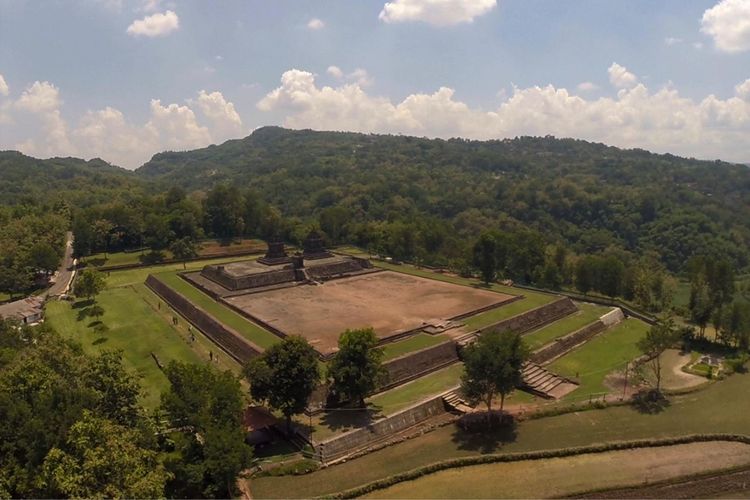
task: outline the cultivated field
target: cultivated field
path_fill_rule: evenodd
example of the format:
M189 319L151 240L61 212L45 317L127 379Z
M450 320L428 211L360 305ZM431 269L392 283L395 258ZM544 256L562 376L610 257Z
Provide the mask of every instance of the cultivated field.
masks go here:
M581 455L573 457L491 464L445 470L374 492L364 498L537 498L558 497L601 488L618 487L661 481L679 477L742 465L750 464L750 446L742 443L726 442L705 442L654 448L647 448Z
M373 327L377 336L382 339L412 329L513 299L510 295L392 272L376 273L329 281L319 286L300 286L227 298L226 301L268 324L288 334L298 334L306 337L317 350L323 353L330 353L336 351L339 334L348 328Z

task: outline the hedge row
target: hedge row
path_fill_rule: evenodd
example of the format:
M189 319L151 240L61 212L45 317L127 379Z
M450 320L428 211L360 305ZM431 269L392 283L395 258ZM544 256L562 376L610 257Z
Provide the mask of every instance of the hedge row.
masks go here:
M335 494L322 497L327 498L345 499L359 497L374 491L386 488L401 482L413 480L423 476L447 469L486 464L568 457L584 454L653 447L671 446L699 442L723 441L732 442L738 442L750 445L750 436L735 434L696 434L678 437L615 442L596 445L516 453L493 454L467 457L446 460L394 475L368 483L362 486L346 490Z

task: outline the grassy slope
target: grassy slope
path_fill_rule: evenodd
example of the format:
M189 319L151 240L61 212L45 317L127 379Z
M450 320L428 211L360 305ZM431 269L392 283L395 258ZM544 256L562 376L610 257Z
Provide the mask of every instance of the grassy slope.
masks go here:
M183 264L179 263L174 263L117 271L112 271L107 273L107 286L111 288L116 287L144 283L149 274L156 274L164 272L179 271L183 271ZM238 257L224 257L224 258L196 261L186 263L186 270L198 270L208 264L218 264L237 261Z
M566 376L579 378L581 383L580 387L569 395L570 398L579 398L586 395L607 392L607 388L604 384L605 377L615 369L624 368L625 363L638 356L639 352L635 344L639 339L645 335L649 327L646 323L630 318L594 338L579 348L551 363L548 368L553 372Z
M594 322L612 308L585 303L578 303L579 311L572 314L534 331L524 335L524 339L531 350L535 350L552 341L558 338L573 332L585 326Z
M445 392L460 383L460 377L463 372L463 366L460 362L454 364L425 376L401 386L372 397L369 401L375 406L380 408L383 414L388 415L396 412L420 401L429 396Z
M220 321L233 328L248 339L264 349L280 341L279 337L253 323L241 315L216 301L179 277L177 272L156 273L155 277L179 292Z
M740 443L712 442L708 443L695 443L650 449L646 448L582 455L571 457L483 465L445 470L374 492L364 498L540 498L559 497L593 489L619 487L664 480L704 472L707 468L716 470L750 463L750 446ZM618 464L615 471L613 464Z
M441 335L431 335L423 333L419 333L404 340L390 343L383 346L384 356L384 360L387 361L407 353L417 351L446 341L448 337Z
M600 410L570 413L521 423L514 435L502 430L478 435L468 435L451 426L443 427L425 435L384 449L354 460L304 476L254 479L251 486L255 497L308 497L333 492L352 487L392 474L449 458L495 452L509 452L558 448L621 440L672 436L707 432L750 433L750 398L744 397L750 390L750 374L736 374L699 392L674 397L670 406L664 412L653 415L640 413L630 407L616 407Z

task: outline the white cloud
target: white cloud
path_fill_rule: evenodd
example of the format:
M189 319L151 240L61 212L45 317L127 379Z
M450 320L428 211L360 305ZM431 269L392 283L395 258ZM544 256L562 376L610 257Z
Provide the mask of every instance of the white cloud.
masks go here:
M293 128L312 128L320 130L346 130L379 133L399 133L435 137L464 137L476 139L494 139L526 135L553 135L598 141L622 147L636 147L682 155L743 161L750 160L745 144L750 130L750 102L734 97L723 100L711 95L698 102L681 96L676 89L665 88L652 92L643 84L635 83L629 88L622 88L614 98L587 99L551 85L514 89L513 94L496 109L484 110L473 108L457 99L453 89L442 87L430 94L420 93L410 95L400 102L368 94L356 83L345 83L338 87L318 86L312 73L298 70L289 70L283 74L280 86L266 95L258 104L259 110L284 114L283 125Z
M365 69L357 68L349 74L345 73L338 66L329 66L326 71L329 75L338 80L343 81L352 82L362 87L370 86L373 82L372 78Z
M325 27L325 23L321 20L317 18L313 18L308 21L307 26L309 29L314 30L319 30Z
M476 18L486 14L496 7L497 0L392 0L394 1L385 3L378 18L387 23L412 22L416 21L423 22L436 26L446 26L464 23L471 23Z
M735 91L737 96L743 99L750 101L750 78L735 86Z
M327 73L331 76L337 79L339 79L343 78L344 74L342 70L338 67L334 65L332 65L327 68Z
M617 88L631 88L638 82L638 78L632 73L628 71L625 67L613 62L608 71L610 83Z
M247 131L233 104L219 92L200 91L195 100L188 100L188 105L164 104L158 99L151 100L149 117L145 124L130 123L122 112L112 107L86 112L75 126L69 126L62 116L61 109L63 104L59 89L51 83L37 81L27 87L17 99L7 100L0 108L0 135L3 139L1 146L18 149L27 154L42 157L74 155L86 158L99 157L116 164L134 169L159 151L192 149L244 135ZM199 120L196 110L204 122Z
M179 19L176 13L171 10L167 10L166 12L154 14L135 21L127 28L127 33L133 36L144 36L151 37L164 36L178 29L179 27Z
M703 44L702 42L693 42L692 45L695 49L700 50L702 49L704 45Z
M0 95L4 96L8 96L9 94L9 87L2 74L0 74Z
M232 102L228 102L224 97L221 92L216 91L209 93L202 89L195 103L200 111L212 123L211 132L212 137L216 142L230 138L237 138L243 131L243 126L242 121Z
M701 21L701 31L713 38L716 48L722 51L731 53L750 50L750 0L723 0L704 12Z
M675 37L669 37L665 38L665 44L669 46L680 44L683 42L683 39Z
M589 81L585 81L577 85L577 89L580 91L584 92L588 92L599 89L597 85Z

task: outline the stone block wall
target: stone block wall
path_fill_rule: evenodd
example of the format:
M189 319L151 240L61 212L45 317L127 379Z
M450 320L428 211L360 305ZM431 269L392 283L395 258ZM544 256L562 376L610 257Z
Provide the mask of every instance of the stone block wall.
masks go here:
M306 268L309 276L314 279L319 280L323 280L334 276L351 273L356 273L362 271L364 267L361 262L362 261L352 259L328 264L309 266Z
M458 361L458 353L455 341L449 340L448 341L413 352L408 353L384 363L384 366L388 373L388 379L385 385L379 389L384 390L394 387L428 373Z
M571 350L576 346L589 340L596 335L604 331L608 327L600 320L598 320L578 330L556 340L552 343L535 351L532 355L530 361L539 364L543 364L548 363Z
M249 341L233 329L217 320L201 308L194 304L178 292L162 282L152 275L149 275L145 284L175 310L189 321L227 353L240 363L244 363L263 352L263 349Z
M612 326L619 323L625 319L624 314L621 308L618 307L600 317L600 321L601 321L608 327Z
M552 302L523 313L504 320L479 330L479 333L489 330L511 331L515 333L523 333L539 327L573 313L579 309L569 297L562 297Z
M383 438L405 430L425 420L447 412L441 396L422 402L383 419L376 421L365 427L353 430L338 436L316 443L316 458L324 462L328 462L346 455Z

